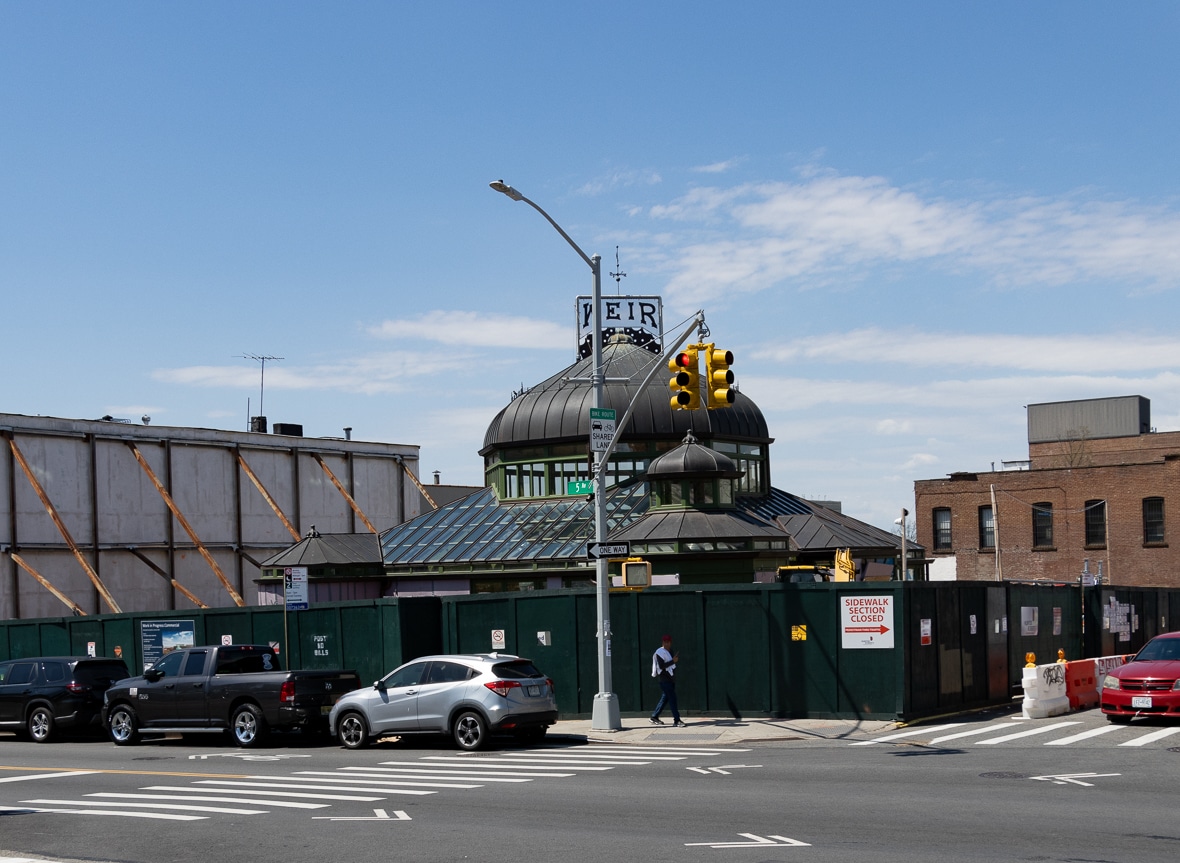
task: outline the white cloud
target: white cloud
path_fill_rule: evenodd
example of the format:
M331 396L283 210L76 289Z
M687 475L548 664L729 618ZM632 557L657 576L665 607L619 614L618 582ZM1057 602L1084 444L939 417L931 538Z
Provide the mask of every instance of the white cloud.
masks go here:
M365 329L371 336L384 339L413 339L449 345L463 345L483 347L510 347L516 349L540 348L547 349L572 347L572 337L568 326L559 325L552 322L524 317L481 312L436 310L408 319L389 319Z
M912 422L893 419L884 419L875 423L873 426L874 431L879 434L886 435L906 434L912 431Z
M690 170L697 173L709 173L718 174L728 172L746 160L743 158L735 158L704 165L694 167Z
M614 172L586 183L576 190L577 194L588 196L596 196L613 189L637 186L648 186L657 185L662 182L662 177L658 172L642 170L625 170Z
M941 460L935 455L927 453L916 453L902 465L902 469L907 471L916 469L920 467L924 467L938 463Z
M870 266L923 263L951 272L977 271L997 286L1037 284L1055 285L1108 279L1152 290L1180 287L1180 212L1130 201L1094 201L1077 195L1061 199L1014 197L981 201L934 197L894 186L882 177L842 176L820 171L794 183L782 182L693 189L674 201L650 208L652 218L679 223L697 232L677 239L682 248L666 259L675 262L667 291L685 304L698 302L723 287L752 293L789 279L819 284L838 275L842 280L860 277Z
M869 364L886 363L934 368L960 367L1016 369L1037 372L1102 373L1180 368L1180 337L1144 336L1130 333L1076 334L1063 336L980 334L884 330L870 327L840 333L818 334L805 339L753 350L752 358L783 362L797 360L817 362Z
M293 390L337 390L369 395L425 388L423 379L428 376L458 371L471 366L471 354L441 351L433 353L410 351L392 351L381 353L372 353L344 359L338 362L309 366L268 366L265 382L266 389ZM260 386L257 369L225 366L194 366L174 369L158 369L152 372L153 379L167 383L204 387L254 388ZM481 367L497 364L495 359L481 358Z

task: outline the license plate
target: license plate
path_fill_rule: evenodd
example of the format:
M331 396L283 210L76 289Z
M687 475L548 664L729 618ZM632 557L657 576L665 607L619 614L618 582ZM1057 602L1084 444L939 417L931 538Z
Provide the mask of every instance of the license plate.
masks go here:
M527 695L531 697L536 697L541 694L539 685L528 685L526 689Z
M1131 703L1132 708L1150 708L1153 706L1152 701L1152 697L1148 696L1132 696Z

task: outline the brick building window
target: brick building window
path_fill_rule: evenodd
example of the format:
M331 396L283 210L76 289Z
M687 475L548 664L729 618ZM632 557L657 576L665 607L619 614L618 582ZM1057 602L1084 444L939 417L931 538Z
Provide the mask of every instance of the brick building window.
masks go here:
M1160 497L1143 498L1143 518L1144 544L1161 544L1165 543L1164 520L1164 499Z
M995 528L993 508L989 505L978 507L979 548L984 549L995 549Z
M1104 547L1106 543L1106 502L1102 500L1090 500L1085 503L1085 546L1090 547Z
M951 512L950 508L939 508L933 510L932 514L934 545L935 551L946 551L952 549Z
M1053 508L1051 503L1047 502L1033 504L1033 548L1051 548L1053 544Z

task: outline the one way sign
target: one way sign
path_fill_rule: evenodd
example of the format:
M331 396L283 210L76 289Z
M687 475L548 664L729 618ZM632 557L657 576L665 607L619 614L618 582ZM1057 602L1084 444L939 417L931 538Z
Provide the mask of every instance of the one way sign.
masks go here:
M618 557L628 557L630 554L629 543L617 543L611 544L592 542L587 544L587 556L591 559L596 559Z

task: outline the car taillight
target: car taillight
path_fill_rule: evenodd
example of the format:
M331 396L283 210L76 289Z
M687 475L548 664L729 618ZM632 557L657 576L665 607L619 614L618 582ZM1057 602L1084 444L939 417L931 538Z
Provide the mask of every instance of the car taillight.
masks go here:
M516 681L497 680L485 683L484 686L502 697L507 697L511 689L516 688L520 688L521 684Z
M293 681L286 681L282 683L280 691L280 703L293 702L295 699L295 685Z
M73 681L71 681L66 685L66 689L70 692L75 694L79 694L91 691L92 687L91 686Z
M555 684L551 678L546 678L546 682L548 686L551 691L555 691Z

